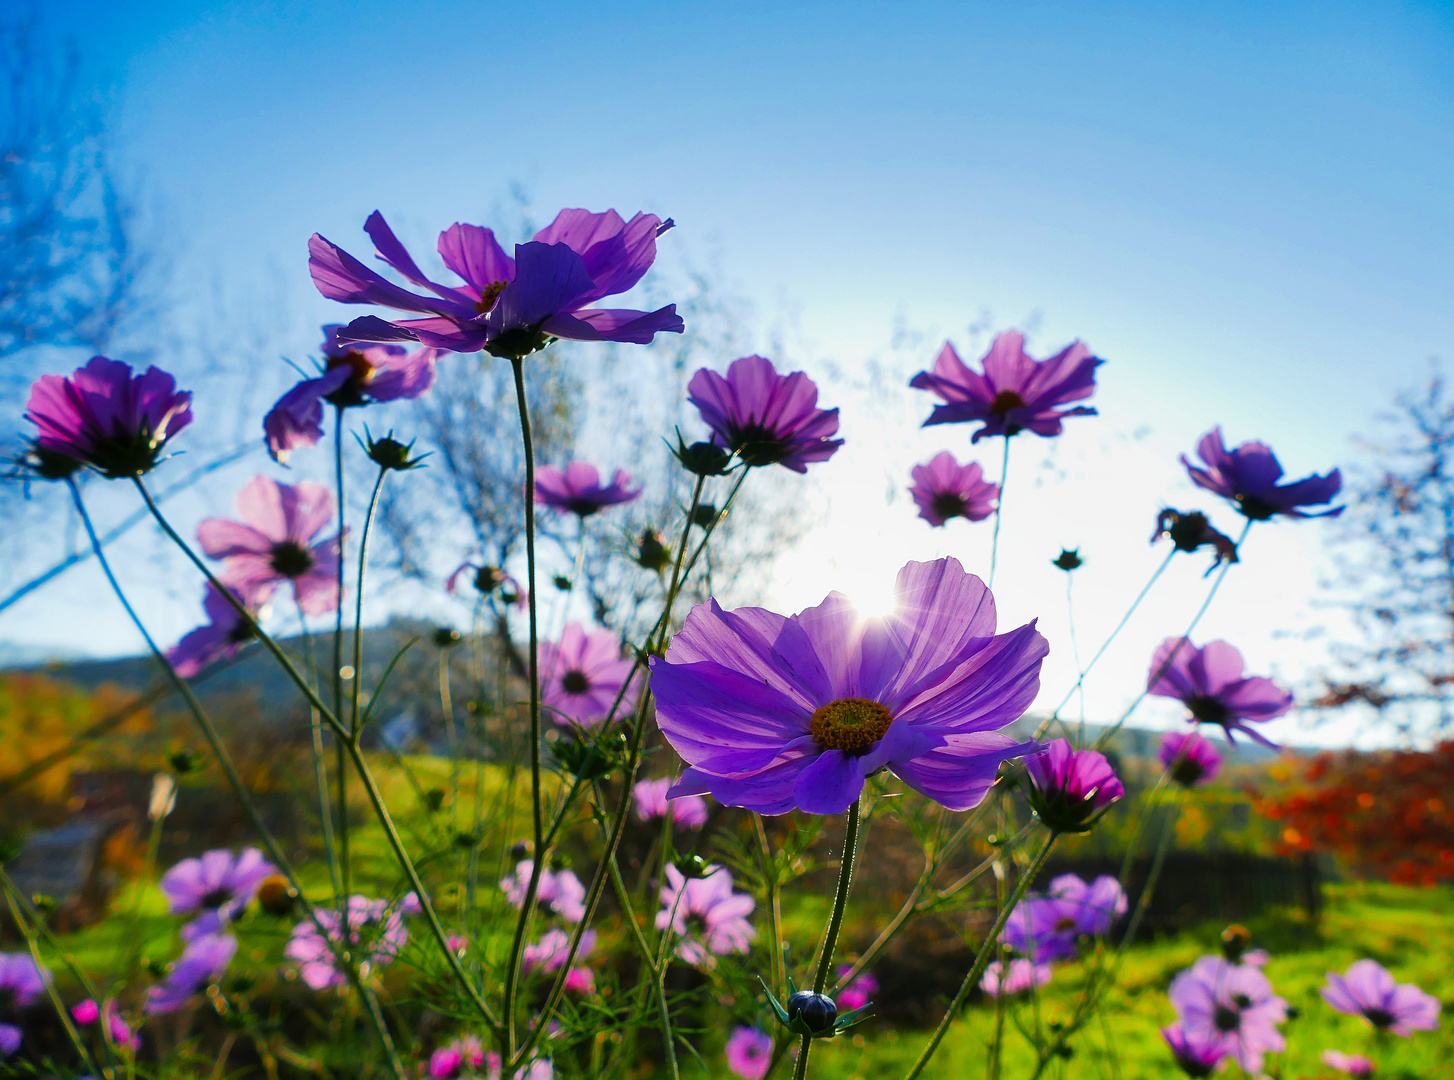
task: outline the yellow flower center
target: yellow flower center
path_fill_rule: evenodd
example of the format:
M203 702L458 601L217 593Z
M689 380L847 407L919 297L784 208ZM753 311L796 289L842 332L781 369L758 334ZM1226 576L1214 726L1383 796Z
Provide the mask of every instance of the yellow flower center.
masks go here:
M817 709L812 716L810 726L811 733L819 745L826 749L837 749L852 756L862 755L886 733L893 719L888 709L876 701L856 697L835 700Z
M481 314L489 313L493 308L499 296L510 283L503 281L491 282L483 291L481 298L477 303L477 312Z

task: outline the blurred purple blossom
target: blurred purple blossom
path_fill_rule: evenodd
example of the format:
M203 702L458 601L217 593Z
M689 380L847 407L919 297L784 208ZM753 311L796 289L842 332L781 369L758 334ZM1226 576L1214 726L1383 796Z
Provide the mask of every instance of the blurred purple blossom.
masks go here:
M237 951L238 941L232 935L217 933L195 937L189 942L161 985L150 987L144 1009L150 1014L162 1014L175 1011L209 982L221 976Z
M1321 1062L1336 1071L1358 1077L1372 1076L1375 1071L1374 1062L1366 1056L1346 1053L1335 1049L1325 1049L1321 1055Z
M630 488L631 478L624 470L617 469L609 485L603 485L599 471L594 465L576 460L568 464L564 470L549 466L540 466L535 473L535 502L565 513L573 513L584 519L606 507L632 502L640 497L642 488Z
M254 896L263 880L278 872L255 847L246 847L236 856L228 849L211 850L198 857L181 860L164 873L158 885L169 902L169 913L173 915L200 912L200 916L182 930L183 940L217 933L238 916Z
M1244 964L1234 965L1218 956L1202 956L1188 969L1178 974L1171 983L1169 995L1181 1026L1188 1036L1207 1046L1221 1038L1220 1046L1248 1073L1255 1075L1261 1072L1264 1052L1283 1052L1287 1043L1277 1027L1287 1019L1287 1002L1273 993L1271 983L1258 967Z
M371 900L357 893L349 897L347 908L347 941L340 930L341 922L337 909L319 908L316 912L317 923L310 919L295 926L290 940L284 951L285 955L299 964L299 970L304 983L316 991L347 982L347 975L338 968L332 945L342 944L358 962L361 975L391 963L409 939L401 912L383 900Z
M866 1006L879 989L879 982L872 973L863 972L838 994L835 1000L840 1013L852 1011ZM852 970L852 965L844 964L837 969L837 978L841 979Z
M747 953L756 932L746 917L756 908L752 896L732 892L733 878L727 869L708 866L701 877L687 879L676 866L669 864L666 869L668 885L661 888L660 897L664 908L656 915L655 926L663 930L669 927L683 939L676 948L676 955L691 964L711 965L714 954Z
M674 822L678 825L691 829L699 828L706 823L709 815L708 805L701 796L691 795L668 799L667 793L673 782L669 777L664 777L653 780L641 780L632 787L636 814L640 821L645 822L660 818L666 814L669 806Z
M575 873L568 869L557 872L543 869L538 883L536 902L548 911L573 923L578 922L585 916L584 902L586 890ZM518 863L514 874L506 876L500 884L510 903L518 908L522 905L534 868L533 860L523 860Z
M1053 974L1051 965L1047 963L1036 963L1027 958L1017 958L1009 962L1007 971L1000 961L993 961L987 966L979 984L981 990L989 997L997 998L1002 995L1013 996L1026 991L1033 987L1043 987L1051 981Z
M1277 748L1266 737L1247 725L1271 720L1286 714L1294 704L1293 695L1277 686L1270 678L1244 676L1245 662L1238 649L1224 641L1214 641L1199 649L1186 638L1167 638L1153 655L1148 678L1148 691L1151 695L1176 698L1182 701L1196 722L1217 724L1223 728L1230 742L1235 743L1234 732L1240 731L1267 747Z
M1196 451L1206 468L1195 467L1183 454L1180 460L1195 484L1227 499L1249 520L1262 521L1280 515L1296 518L1339 516L1344 509L1340 507L1316 513L1303 512L1299 506L1328 504L1341 489L1341 474L1337 468L1322 477L1314 474L1294 483L1279 485L1283 470L1272 450L1261 442L1246 442L1230 452L1224 447L1222 430L1218 427L1203 435Z
M1219 772L1222 762L1222 758L1215 745L1197 730L1187 732L1169 731L1163 736L1158 753L1158 759L1165 769L1169 770L1174 781L1187 788L1210 782Z
M769 1034L755 1027L740 1025L734 1029L726 1044L724 1052L727 1066L732 1073L743 1080L763 1080L772 1061L773 1039Z
M557 724L564 726L575 723L588 727L597 726L610 713L623 686L632 676L636 666L634 661L622 657L620 641L613 631L603 630L587 633L581 623L571 623L564 628L559 643L545 642L540 644L541 701ZM634 685L624 694L618 713L631 711L634 707L637 689Z
M25 953L0 953L0 996L6 997L14 1008L23 1009L34 1003L45 990L50 978L49 974L37 967L32 957ZM9 1023L0 1022L0 1057L8 1057L18 1049L23 1039L23 1032L19 1027Z
M1195 1078L1209 1078L1230 1052L1229 1040L1220 1034L1209 1037L1189 1032L1178 1023L1161 1028L1161 1035L1171 1050L1178 1065L1187 1076Z
M983 520L993 513L1000 494L999 486L984 480L982 467L977 461L961 466L950 451L942 451L927 463L916 465L911 474L913 482L909 491L919 510L919 516L935 527L943 527L951 518L962 517L972 522Z
M242 645L254 638L253 628L227 599L209 582L205 588L203 606L209 622L189 632L167 653L167 659L182 678L192 678L213 662L234 656ZM259 606L234 589L233 594L257 617Z
M1440 1000L1413 984L1396 984L1392 975L1373 959L1363 959L1353 963L1343 977L1328 971L1326 985L1319 991L1329 1006L1342 1013L1364 1016L1378 1031L1387 1031L1406 1038L1417 1030L1437 1030L1441 1005Z

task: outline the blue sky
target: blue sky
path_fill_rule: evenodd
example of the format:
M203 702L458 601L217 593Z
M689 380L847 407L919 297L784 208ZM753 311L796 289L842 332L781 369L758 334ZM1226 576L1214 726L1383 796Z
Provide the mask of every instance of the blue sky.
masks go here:
M1232 440L1267 438L1296 475L1354 461L1351 434L1454 344L1451 176L1454 170L1450 9L1418 4L897 4L373 4L115 4L60 2L46 6L52 32L74 35L90 64L117 85L118 151L144 181L175 244L180 309L188 310L187 283L205 281L236 297L288 289L298 356L339 312L310 289L303 244L314 229L363 253L362 218L379 207L420 250L449 222L484 218L514 181L527 185L537 205L654 210L677 219L662 265L716 260L729 286L752 300L759 347L786 341L787 362L825 375L825 396L842 405L850 446L817 480L823 524L806 555L784 569L777 606L795 609L848 580L888 579L904 557L951 553L982 561L985 537L928 532L897 497L883 512L888 483L938 448L968 449L963 435L912 430L928 403L907 390L892 400L861 386L868 361L927 366L941 341L987 313L996 328L1028 323L1041 355L1079 336L1103 357L1099 420L1081 422L1057 447L1029 443L1025 464L1055 454L1036 499L1018 503L1025 593L1005 599L1006 617L1063 616L1062 580L1040 575L1040 548L1080 539L1105 568L1083 604L1090 642L1155 563L1144 542L1158 501L1190 498L1174 457L1218 421ZM1314 626L1321 526L1267 530L1264 566L1229 584L1215 633L1243 633L1249 658L1296 672L1312 660L1273 634L1283 624ZM1153 642L1195 606L1196 572L1106 672L1105 708L1121 701ZM896 322L923 336L922 356L891 349ZM125 632L107 624L88 646L124 652ZM156 609L165 629L179 633L194 614Z

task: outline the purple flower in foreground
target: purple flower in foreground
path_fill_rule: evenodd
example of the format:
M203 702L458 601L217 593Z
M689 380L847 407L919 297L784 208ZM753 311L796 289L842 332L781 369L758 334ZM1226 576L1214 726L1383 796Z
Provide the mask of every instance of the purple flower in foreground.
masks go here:
M937 359L933 372L920 372L909 382L911 387L929 390L946 402L935 407L925 425L977 421L984 425L971 437L974 443L987 436L1012 436L1027 429L1047 438L1061 434L1063 417L1095 415L1097 410L1085 406L1060 411L1057 406L1087 398L1094 392L1094 370L1101 362L1078 340L1047 360L1035 361L1024 352L1024 335L1016 330L998 334L982 361L983 375L970 370L947 341Z
M1086 833L1115 801L1124 796L1124 788L1106 758L1094 750L1075 750L1065 738L1050 741L1043 753L1026 758L1025 767L1032 784L1027 796L1031 806L1046 825L1058 833Z
M1195 730L1188 732L1167 732L1161 742L1158 758L1164 767L1169 770L1174 781L1187 788L1210 782L1220 770L1222 759L1213 742Z
M1230 1051L1230 1042L1220 1034L1209 1038L1189 1033L1178 1023L1161 1028L1161 1035L1170 1048L1178 1065L1187 1076L1195 1078L1210 1077Z
M219 518L206 518L198 526L199 545L210 558L225 560L219 579L258 602L265 602L282 582L291 582L299 609L306 614L320 615L336 609L339 597L337 579L339 552L339 536L318 540L318 535L334 518L334 497L324 485L306 480L294 485L281 484L266 475L257 475L237 493L235 506L241 521Z
M208 623L189 632L167 654L168 660L182 678L191 678L213 662L233 657L240 648L254 637L253 627L209 581L204 593L204 611L209 619ZM260 606L233 589L234 593L256 618Z
M595 465L577 461L569 463L564 470L548 466L537 468L535 476L535 502L563 512L573 513L584 519L605 507L632 502L641 496L642 488L630 488L631 478L624 470L617 469L609 485L602 485L600 474Z
M34 1003L45 990L50 975L37 967L32 957L24 953L0 954L0 1000L7 1004L13 1009L23 1009ZM0 1022L0 1057L8 1057L16 1051L21 1043L23 1036L21 1028L8 1023Z
M601 213L566 208L530 242L516 247L513 259L506 255L489 229L457 223L439 236L438 249L446 267L464 282L459 286L441 285L426 278L376 210L363 227L374 242L378 256L407 280L435 295L413 293L390 282L316 233L309 241L309 266L315 285L325 297L345 303L370 304L421 314L424 318L390 323L371 315L351 322L340 336L340 341L419 342L436 349L457 352L486 351L505 358L521 358L555 339L649 343L657 332L681 332L685 326L671 304L652 312L592 307L598 300L628 291L640 281L656 257L656 239L673 224L640 212L627 223L613 210Z
M835 999L840 1012L849 1012L866 1006L879 989L878 980L870 973L864 972L852 981ZM836 974L840 980L852 970L852 965L841 965Z
M587 634L579 622L567 625L558 643L545 642L540 645L541 701L551 711L556 722L564 726L575 722L587 727L597 726L610 713L623 686L635 671L635 661L622 658L619 640L610 630L602 630ZM626 691L617 713L628 712L634 707L636 687Z
M1366 1056L1345 1053L1335 1049L1327 1049L1322 1052L1321 1059L1324 1064L1338 1072L1360 1077L1372 1076L1375 1071L1374 1062Z
M1169 996L1181 1026L1189 1037L1206 1046L1220 1039L1220 1044L1249 1075L1261 1073L1264 1052L1281 1052L1287 1044L1277 1027L1287 1019L1287 1002L1273 993L1271 983L1258 967L1243 964L1234 966L1221 957L1203 956L1189 969L1178 974L1171 983Z
M168 974L163 984L149 988L145 1009L148 1014L162 1014L175 1011L207 983L221 976L237 951L238 943L235 937L225 934L206 934L191 940Z
M1396 984L1392 975L1374 960L1364 959L1351 964L1344 977L1328 971L1326 985L1319 990L1326 1003L1337 1011L1366 1018L1376 1029L1407 1037L1417 1030L1437 1030L1441 1004L1438 998L1426 993L1414 984Z
M656 927L663 930L669 927L684 939L676 947L676 954L689 963L708 966L713 962L713 954L747 953L756 932L746 917L756 908L752 896L732 893L733 880L729 870L717 867L707 867L702 877L688 879L672 864L665 869L669 885L659 891L664 908L656 915Z
M911 475L914 482L908 490L919 509L919 516L935 527L943 527L950 518L962 517L972 522L982 520L992 515L999 498L999 486L984 480L982 466L976 462L961 466L950 452L944 450L927 463L915 466Z
M633 792L637 817L643 822L663 817L670 810L675 824L692 829L699 828L707 822L709 811L706 801L700 796L682 796L669 800L666 793L673 783L670 778L664 777L654 780L643 780L634 785Z
M537 888L536 903L548 911L574 923L584 918L586 889L577 876L569 869L554 873L547 869L542 871ZM504 877L500 884L510 903L518 908L523 904L534 867L533 860L523 860L517 864L515 874Z
M830 437L838 432L838 409L824 410L817 408L818 386L803 372L780 375L770 360L754 355L733 360L725 377L705 368L696 372L688 384L688 397L712 432L712 443L733 452L748 468L776 464L804 474L808 464L829 459L844 442Z
M184 940L220 931L226 923L235 918L252 899L262 881L278 871L256 848L247 847L236 857L227 849L210 850L200 857L181 860L162 876L159 886L168 899L170 914L201 913L200 917L183 930Z
M144 474L156 465L166 442L191 422L191 392L177 392L173 376L153 366L136 376L128 364L98 355L69 376L43 375L32 385L25 415L39 429L34 444L40 451L87 464L109 478L127 478Z
M710 793L720 802L769 814L783 814L795 807L814 814L843 813L858 798L866 776L885 766L924 795L957 812L978 804L995 781L1001 761L1040 749L999 733L1033 702L1047 645L1032 623L997 636L994 599L983 583L953 559L908 563L898 574L895 611L884 618L863 619L841 593L791 618L753 607L726 612L713 600L694 608L664 656L651 661L659 728L690 767L671 791L673 795Z
M1261 442L1246 442L1230 452L1224 446L1221 429L1217 426L1199 441L1197 453L1207 468L1197 468L1183 454L1180 460L1194 483L1227 499L1249 520L1264 521L1278 515L1296 518L1339 516L1344 509L1340 507L1316 513L1303 512L1299 506L1328 504L1341 489L1341 474L1336 468L1324 476L1312 475L1290 484L1278 485L1284 471L1272 450Z
M1051 981L1053 974L1051 966L1047 963L1035 963L1025 957L1010 961L1007 971L999 960L993 961L987 967L979 985L982 992L991 997L997 998L1002 995L1013 996L1024 992L1033 987L1043 987Z
M1214 560L1207 572L1208 576L1222 562L1234 563L1239 561L1236 545L1229 537L1212 527L1206 515L1200 512L1185 513L1169 508L1161 511L1157 516L1155 529L1151 538L1153 544L1163 537L1171 538L1175 550L1191 553L1204 546L1211 546L1214 551Z
M341 935L339 912L333 909L319 908L316 914L317 924L311 919L295 926L283 954L299 963L301 978L311 989L318 990L345 984L347 976L338 969L332 945L341 943L360 963L360 973L366 975L371 969L388 965L408 941L408 934L400 911L383 900L374 900L355 894L349 898L347 913L347 941Z
M763 1080L771 1063L773 1046L773 1037L755 1027L742 1025L735 1028L727 1041L724 1052L728 1069L743 1080Z
M1072 959L1076 954L1076 942L1083 935L1097 936L1105 934L1113 924L1127 909L1127 900L1123 889L1114 877L1102 875L1089 884L1073 873L1054 878L1046 895L1023 899L1007 922L1001 939L1014 950L1038 963Z
M1167 638L1157 650L1152 659L1148 681L1149 694L1180 699L1196 721L1221 725L1230 741L1235 744L1234 732L1240 731L1266 746L1276 748L1275 744L1246 724L1264 722L1285 715L1294 704L1293 694L1281 689L1268 677L1244 677L1245 662L1240 652L1226 641L1214 641L1199 649L1184 638Z

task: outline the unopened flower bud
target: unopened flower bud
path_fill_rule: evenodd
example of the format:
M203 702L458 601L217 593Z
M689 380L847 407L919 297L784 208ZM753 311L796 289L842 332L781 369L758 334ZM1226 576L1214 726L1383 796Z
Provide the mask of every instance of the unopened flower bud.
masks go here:
M1229 962L1234 964L1239 962L1250 946L1251 938L1250 932L1246 927L1239 924L1231 924L1220 934L1222 954Z
M692 524L702 528L706 528L712 525L717 519L718 511L715 505L710 503L701 503L695 509L692 516Z
M371 460L385 470L406 471L420 467L423 460L428 454L411 457L414 440L406 444L394 439L392 430L382 438L375 440L366 430L366 438L361 442Z
M730 451L713 443L707 442L696 442L688 446L678 431L678 445L671 451L686 470L698 476L712 476L725 475L729 470L732 458Z
M573 583L569 577L561 574L557 574L552 577L552 584L561 592L567 592L572 589Z
M297 900L298 895L285 876L277 873L264 879L258 888L257 897L260 908L265 912L279 918L285 917L291 913Z
M199 770L206 764L200 753L187 749L183 749L174 752L169 757L168 762L173 772L179 776L188 774Z
M1053 565L1062 570L1068 572L1072 571L1083 565L1084 561L1078 554L1078 549L1062 549L1061 553L1052 561Z
M65 480L85 466L83 462L37 444L32 444L31 448L16 459L19 474L23 477L47 480Z
M162 820L174 809L176 803L177 785L169 773L159 772L154 775L148 806L147 818L154 822Z
M837 1016L837 1006L833 999L826 995L804 990L793 994L787 999L786 1008L790 1022L796 1021L802 1025L802 1034L816 1035L832 1034Z
M659 573L670 564L671 552L662 542L657 531L649 529L643 533L638 546L638 556L636 561L645 569Z
M433 634L433 640L435 645L441 648L449 648L461 642L461 635L459 631L451 627L437 627Z

